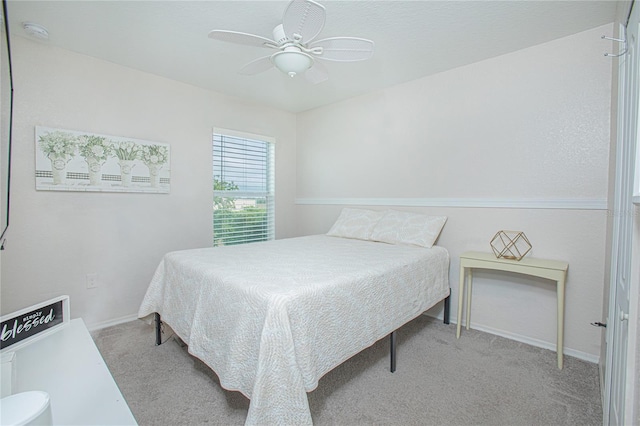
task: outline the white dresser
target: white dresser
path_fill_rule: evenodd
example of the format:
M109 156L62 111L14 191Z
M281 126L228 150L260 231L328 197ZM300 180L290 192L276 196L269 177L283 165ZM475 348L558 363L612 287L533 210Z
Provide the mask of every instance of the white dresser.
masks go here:
M10 357L5 351L3 358L11 358L10 369L3 365L3 374L7 374L11 370L12 379L10 383L12 394L34 390L46 391L49 395L53 425L136 425L137 423L86 327L82 319L73 319L53 332L16 349ZM5 387L8 383L6 375L3 379Z

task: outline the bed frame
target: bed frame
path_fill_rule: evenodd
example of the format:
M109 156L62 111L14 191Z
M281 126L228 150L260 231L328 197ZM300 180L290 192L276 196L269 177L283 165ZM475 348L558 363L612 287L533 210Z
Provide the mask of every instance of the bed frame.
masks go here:
M390 372L392 373L396 371L396 330L390 333ZM162 322L160 314L156 312L154 315L155 317L155 332L156 346L157 346L162 344L161 334L162 336ZM444 317L443 322L448 325L450 322L450 293L444 300Z

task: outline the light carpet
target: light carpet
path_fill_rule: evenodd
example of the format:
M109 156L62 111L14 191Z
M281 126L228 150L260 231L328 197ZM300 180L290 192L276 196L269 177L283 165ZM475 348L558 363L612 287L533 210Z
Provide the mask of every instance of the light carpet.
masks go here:
M455 326L421 315L397 331L397 372L389 373L389 338L383 339L331 371L320 380L318 388L308 394L313 421L317 425L602 425L602 412L597 365L565 355L563 371L557 369L555 352L474 330L464 331L459 340L455 336ZM154 345L154 327L142 321L134 321L95 331L92 335L139 425L242 425L250 403L242 394L221 389L216 374L172 338L159 346Z

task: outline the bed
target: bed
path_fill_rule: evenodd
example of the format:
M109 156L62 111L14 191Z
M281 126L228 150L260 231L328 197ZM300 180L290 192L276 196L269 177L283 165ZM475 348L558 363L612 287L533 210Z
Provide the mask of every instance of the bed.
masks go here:
M246 424L312 424L306 393L315 389L322 376L349 358L383 338L449 296L448 270L449 256L446 249L436 246L427 247L411 244L395 244L371 240L372 232L366 233L366 240L331 233L242 245L188 250L167 253L160 262L141 305L138 316L143 319L154 314L170 327L188 346L188 352L199 358L218 375L222 388L242 392L250 401ZM449 312L446 304L445 323Z

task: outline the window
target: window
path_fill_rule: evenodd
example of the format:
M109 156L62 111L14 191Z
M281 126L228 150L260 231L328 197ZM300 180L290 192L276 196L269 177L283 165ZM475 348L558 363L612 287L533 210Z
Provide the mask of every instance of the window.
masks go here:
M274 141L267 137L243 134L236 132L219 129L214 129L213 140L213 242L214 246L230 245L269 240L274 239Z

